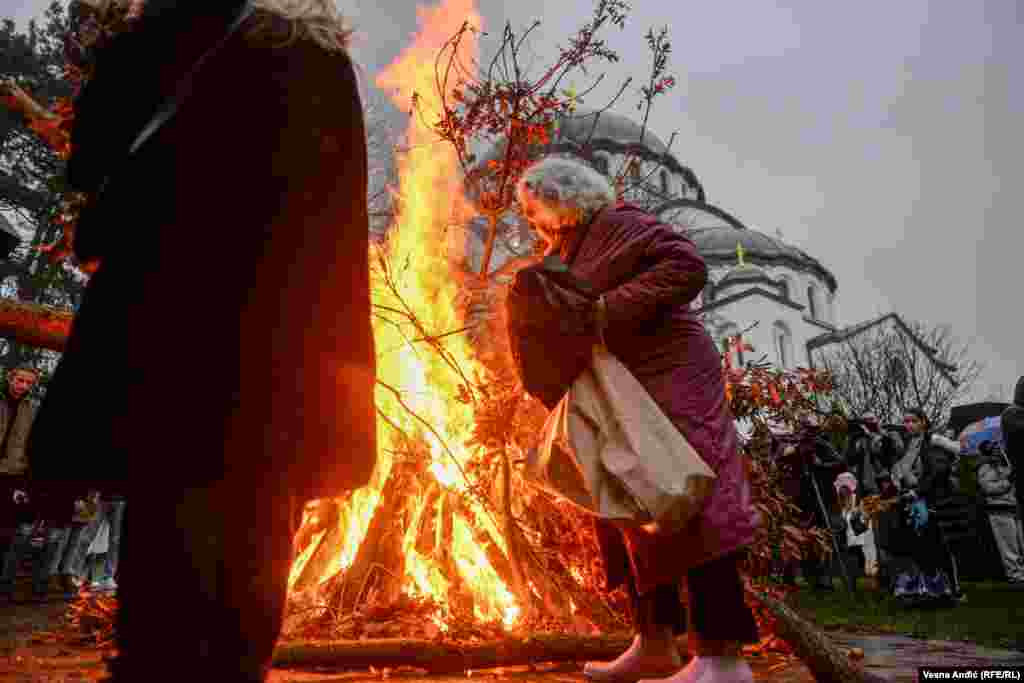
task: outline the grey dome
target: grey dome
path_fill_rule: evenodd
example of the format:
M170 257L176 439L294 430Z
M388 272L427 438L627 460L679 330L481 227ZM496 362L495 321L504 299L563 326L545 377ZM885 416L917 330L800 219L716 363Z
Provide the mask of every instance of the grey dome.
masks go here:
M595 153L604 152L615 154L634 154L643 160L659 164L671 172L682 176L688 187L694 189L699 200L703 201L705 197L704 189L693 170L681 164L670 151L667 145L648 128L645 132L641 125L630 118L606 111L600 112L579 108L574 113L562 117L551 143L543 148L537 148L535 153L538 157L545 154L568 153L592 161ZM505 151L505 140L501 138L475 161L476 168L483 168L488 161L503 158Z
M641 124L627 117L606 111L600 112L578 108L574 113L562 118L558 138L581 142L588 140L594 142L599 140L612 141L625 145L640 144L642 135L642 146L658 155L669 155L670 151L667 145L648 128L644 130Z
M747 228L724 227L696 228L687 231L687 235L695 244L702 257L711 265L735 264L737 260L736 246L741 243L744 251L744 260L751 264L764 266L775 265L785 265L796 270L809 270L825 281L830 291L835 292L837 288L837 282L833 274L819 261L800 249L761 232ZM736 277L746 277L742 269L736 269Z

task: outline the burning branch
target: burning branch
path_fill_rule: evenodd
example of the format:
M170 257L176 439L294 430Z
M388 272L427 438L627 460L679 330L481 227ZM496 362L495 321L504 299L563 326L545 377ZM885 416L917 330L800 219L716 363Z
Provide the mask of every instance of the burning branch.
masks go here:
M373 306L376 311L393 313L399 316L412 325L419 335L416 339L407 339L407 343L410 349L414 349L414 344L418 341L422 341L428 344L438 355L462 380L462 386L469 390L472 384L457 361L445 347L441 340L458 332L450 331L438 334L430 333L413 308L406 300L400 292L387 256L382 252L378 251L377 263L379 267L379 272L385 289L384 296L374 297L378 299L387 297L394 300L402 308L398 309L375 302Z
M503 219L515 205L514 188L517 179L539 150L550 144L559 119L572 114L583 98L573 90L559 90L564 79L578 70L584 73L596 62L616 63L619 58L600 35L609 25L623 28L629 7L621 0L598 0L591 19L570 38L568 45L560 48L557 58L534 79L527 77L520 54L540 22L535 22L519 34L506 22L494 57L486 69L474 74L463 62L463 48L467 35L476 34L477 28L468 21L442 45L435 60L434 97L429 101L438 103L431 108L424 105L424 93L412 93L412 106L422 122L453 148L479 212L487 221L488 229L480 271L481 278L492 278L491 264ZM670 49L665 28L656 35L650 31L647 42L654 55L650 85L641 90L647 105L645 120L655 97L671 88L675 80L664 74ZM504 146L499 157L478 168L476 158L468 151L473 144L494 143L500 140ZM597 115L611 107L631 81L627 80L615 97ZM599 75L584 94L592 91L604 77Z
M491 515L491 502L485 495L481 495L466 473L458 459L443 437L433 425L414 410L407 404L398 390L378 379L376 384L383 388L393 395L395 399L406 413L435 437L447 456L459 472L468 490L476 494L476 498L483 506L489 516ZM385 420L393 427L409 438L395 423L385 416Z

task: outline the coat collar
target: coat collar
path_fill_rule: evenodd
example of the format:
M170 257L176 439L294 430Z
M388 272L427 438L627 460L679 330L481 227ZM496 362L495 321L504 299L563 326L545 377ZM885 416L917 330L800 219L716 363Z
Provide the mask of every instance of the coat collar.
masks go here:
M627 209L641 211L638 207L630 203L618 201L608 205L594 213L588 221L572 229L569 233L568 237L563 240L559 248L559 255L567 265L571 265L578 254L591 228L612 214Z

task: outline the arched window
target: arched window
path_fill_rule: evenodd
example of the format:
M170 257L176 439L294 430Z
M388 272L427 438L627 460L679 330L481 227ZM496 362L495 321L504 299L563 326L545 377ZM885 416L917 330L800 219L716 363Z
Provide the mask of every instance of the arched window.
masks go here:
M668 170L662 169L659 174L660 182L660 187L662 195L667 197L670 193L670 180Z
M625 196L632 201L641 201L645 195L642 179L642 165L640 159L627 157L624 182Z
M792 282L789 277L783 276L778 281L779 292L781 296L787 300L791 300L792 292Z
M635 184L640 182L642 174L642 165L640 159L633 159L629 161L628 171L631 182Z
M593 154L593 164L594 168L604 175L607 176L610 172L610 167L609 160L606 154L599 152Z
M787 325L781 321L777 321L773 326L772 333L779 369L790 369L793 365L795 361L792 335Z
M819 317L817 294L816 287L812 284L807 287L807 298L809 310L809 314L811 318L817 320Z
M715 284L709 280L704 289L702 295L702 303L706 305L713 302L715 297L714 296Z

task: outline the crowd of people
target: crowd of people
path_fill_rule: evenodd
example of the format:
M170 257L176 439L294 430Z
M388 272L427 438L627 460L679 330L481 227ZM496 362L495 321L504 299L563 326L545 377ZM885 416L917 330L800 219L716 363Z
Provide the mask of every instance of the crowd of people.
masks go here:
M38 602L46 601L55 594L71 599L82 590L108 594L115 593L121 531L125 502L124 497L107 497L97 490L83 490L73 494L67 489L57 490L52 487L41 487L29 477L26 445L37 407L31 395L39 377L38 371L28 366L10 369L6 374L6 388L0 401L0 495L3 499L0 520L0 601L11 602L25 598ZM18 573L27 563L31 568L31 596L23 596L18 590Z
M99 264L86 289L58 367L33 425L35 371L13 370L0 408L5 580L14 575L43 528L42 551L33 556L36 597L55 573L118 589L117 656L108 662L112 683L205 674L240 683L263 683L282 623L294 545L292 522L297 504L364 487L370 481L377 455L376 357L371 320L366 134L357 70L346 52L350 29L331 1L134 1L130 26L80 56L94 72L77 98L65 186L90 198L75 227L74 254L82 264ZM745 600L740 562L760 523L725 393L719 352L691 304L707 284L707 267L691 239L638 208L621 202L607 178L581 161L548 156L527 168L515 189L520 208L560 269L587 283L596 297L560 309L538 363L542 371L600 341L618 358L717 476L690 525L669 531L632 524L597 524L608 588L623 586L631 597L635 635L632 646L613 662L588 662L583 674L597 682L752 683L742 646L758 641L758 624ZM799 502L823 526L842 520L840 558L892 574L894 586L931 586L946 566L948 538L957 528L944 522L952 459L921 414L912 413L900 438L864 422L865 445L851 446L847 476L822 476L827 467L799 467ZM866 524L857 498L870 490L898 502L892 530L884 517ZM71 23L86 26L119 2L74 3ZM210 114L241 110L228 136ZM674 636L685 627L692 657L685 667ZM985 476L995 493L1009 475L998 468ZM195 345L199 330L207 363L181 351ZM804 575L824 577L829 570L809 560ZM580 330L574 350L559 331ZM101 457L73 457L83 446ZM897 569L894 557L908 557L908 569ZM205 277L182 277L183 264Z
M1013 405L1004 417L1004 440L986 441L979 446L977 458L969 467L954 433L937 431L923 410L907 410L902 425L882 425L873 414L849 420L844 447L839 448L816 427L808 423L803 431L777 444L787 466L786 487L804 514L805 528L829 529L832 537L832 551L809 556L800 561L800 570L809 587L832 590L838 578L854 591L860 578L872 577L882 589L911 604L946 602L953 604L964 599L958 553L976 539L975 510L982 510L981 523L989 523L1008 585L1024 588L1024 534L1017 477L1021 464L1014 412L1024 410L1024 378L1020 379ZM796 584L796 565L785 562L781 572L786 583ZM967 467L976 468L976 491L966 489Z

